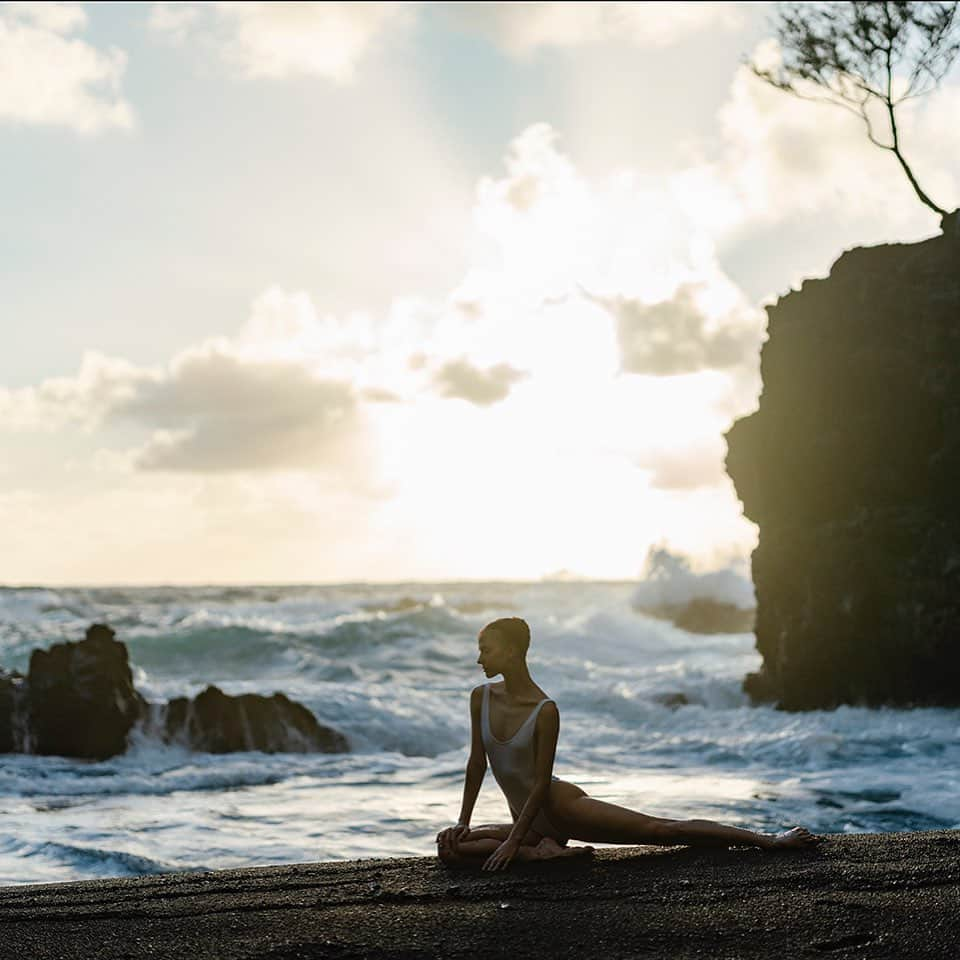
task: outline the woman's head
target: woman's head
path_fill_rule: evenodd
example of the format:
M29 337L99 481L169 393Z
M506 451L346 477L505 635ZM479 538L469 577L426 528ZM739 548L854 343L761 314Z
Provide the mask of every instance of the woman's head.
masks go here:
M530 630L528 625L522 618L510 617L493 621L482 628L478 635L479 656L477 661L488 675L502 673L505 664L511 662L524 663L530 640Z

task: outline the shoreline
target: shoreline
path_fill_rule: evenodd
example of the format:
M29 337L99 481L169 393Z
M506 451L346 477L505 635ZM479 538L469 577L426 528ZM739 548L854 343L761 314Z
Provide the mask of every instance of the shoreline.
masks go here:
M600 847L593 859L514 864L501 873L446 865L434 857L350 860L0 887L0 957L33 958L245 958L398 957L421 960L442 956L622 958L644 955L675 958L826 957L954 958L960 938L960 829L893 834L822 834L824 841L812 850L771 853L754 848Z

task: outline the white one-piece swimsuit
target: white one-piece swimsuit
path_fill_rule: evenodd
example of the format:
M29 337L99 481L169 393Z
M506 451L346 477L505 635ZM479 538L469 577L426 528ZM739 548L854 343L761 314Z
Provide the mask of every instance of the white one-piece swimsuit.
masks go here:
M538 703L514 735L507 741L498 740L491 732L489 720L490 683L484 685L481 715L482 723L481 727L484 746L495 777L507 800L514 822L519 816L532 789L535 777L535 749L534 734L537 716L543 704L553 698L546 698ZM530 826L541 835L548 836L565 845L569 838L554 826L541 807ZM552 781L561 779L554 775Z

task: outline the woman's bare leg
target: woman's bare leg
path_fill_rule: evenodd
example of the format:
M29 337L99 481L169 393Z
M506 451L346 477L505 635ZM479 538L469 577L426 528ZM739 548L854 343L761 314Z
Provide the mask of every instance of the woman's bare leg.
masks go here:
M443 840L438 842L438 857L446 863L463 862L473 862L491 855L500 845L502 841L490 838L475 840L460 840L455 849ZM521 851L529 849L526 845L521 845L516 856L521 859Z
M438 839L438 857L446 863L470 863L481 862L493 853L508 836L512 828L513 824L490 824L473 828L459 839L455 845ZM529 832L523 839L516 855L516 859L528 859L527 854L540 839L540 835Z
M496 851L509 834L512 825L491 825L472 830L458 841L455 846L447 842L445 838L438 840L438 857L444 862L450 864L480 864ZM518 860L536 859L533 855L536 846L528 832L514 856Z
M444 841L438 842L438 857L446 863L480 863L492 854L509 835L513 824L487 825L473 829L458 841L455 849ZM592 854L593 847L565 848L551 838L543 837L534 831L529 831L523 839L515 856L515 860L541 860Z
M451 864L480 864L498 848L503 841L491 839L483 839L471 841L460 841L455 852L441 840L438 846L438 856L443 862ZM593 855L594 850L593 846L575 847L564 847L551 838L545 836L536 844L520 844L514 858L518 861L543 860Z
M706 820L674 820L648 816L633 810L583 795L565 798L562 805L555 805L550 814L552 820L574 840L619 844L721 846L743 844L768 849L777 849L812 846L821 840L799 826L778 835L755 832Z
M459 842L471 841L483 839L495 839L499 841L506 840L512 828L512 824L488 824L470 829L468 833L461 838ZM524 843L533 844L538 839L529 835L524 838Z

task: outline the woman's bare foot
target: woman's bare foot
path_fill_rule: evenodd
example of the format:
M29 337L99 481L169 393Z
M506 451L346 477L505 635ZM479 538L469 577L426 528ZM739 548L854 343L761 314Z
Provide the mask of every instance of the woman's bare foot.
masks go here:
M469 857L465 857L459 847L464 842L462 837L458 841L457 847L454 846L445 835L441 835L438 839L438 856L441 861L449 864L462 863L469 860Z
M789 830L769 837L769 844L766 849L786 849L811 848L820 843L823 838L812 834L804 827L796 826Z
M438 839L438 858L445 862L454 860L455 856L445 836L441 834L441 835Z
M545 860L566 857L592 857L595 852L593 846L571 847L564 847L551 837L544 836L534 848L528 848L531 852L525 859L531 859Z
M469 865L481 863L503 843L500 839L486 838L475 841L466 841L460 839L455 849L442 835L438 840L438 858L448 865ZM593 846L571 847L564 847L551 838L544 837L535 845L521 844L518 848L514 860L519 861L545 860L568 857L591 857L594 853Z

